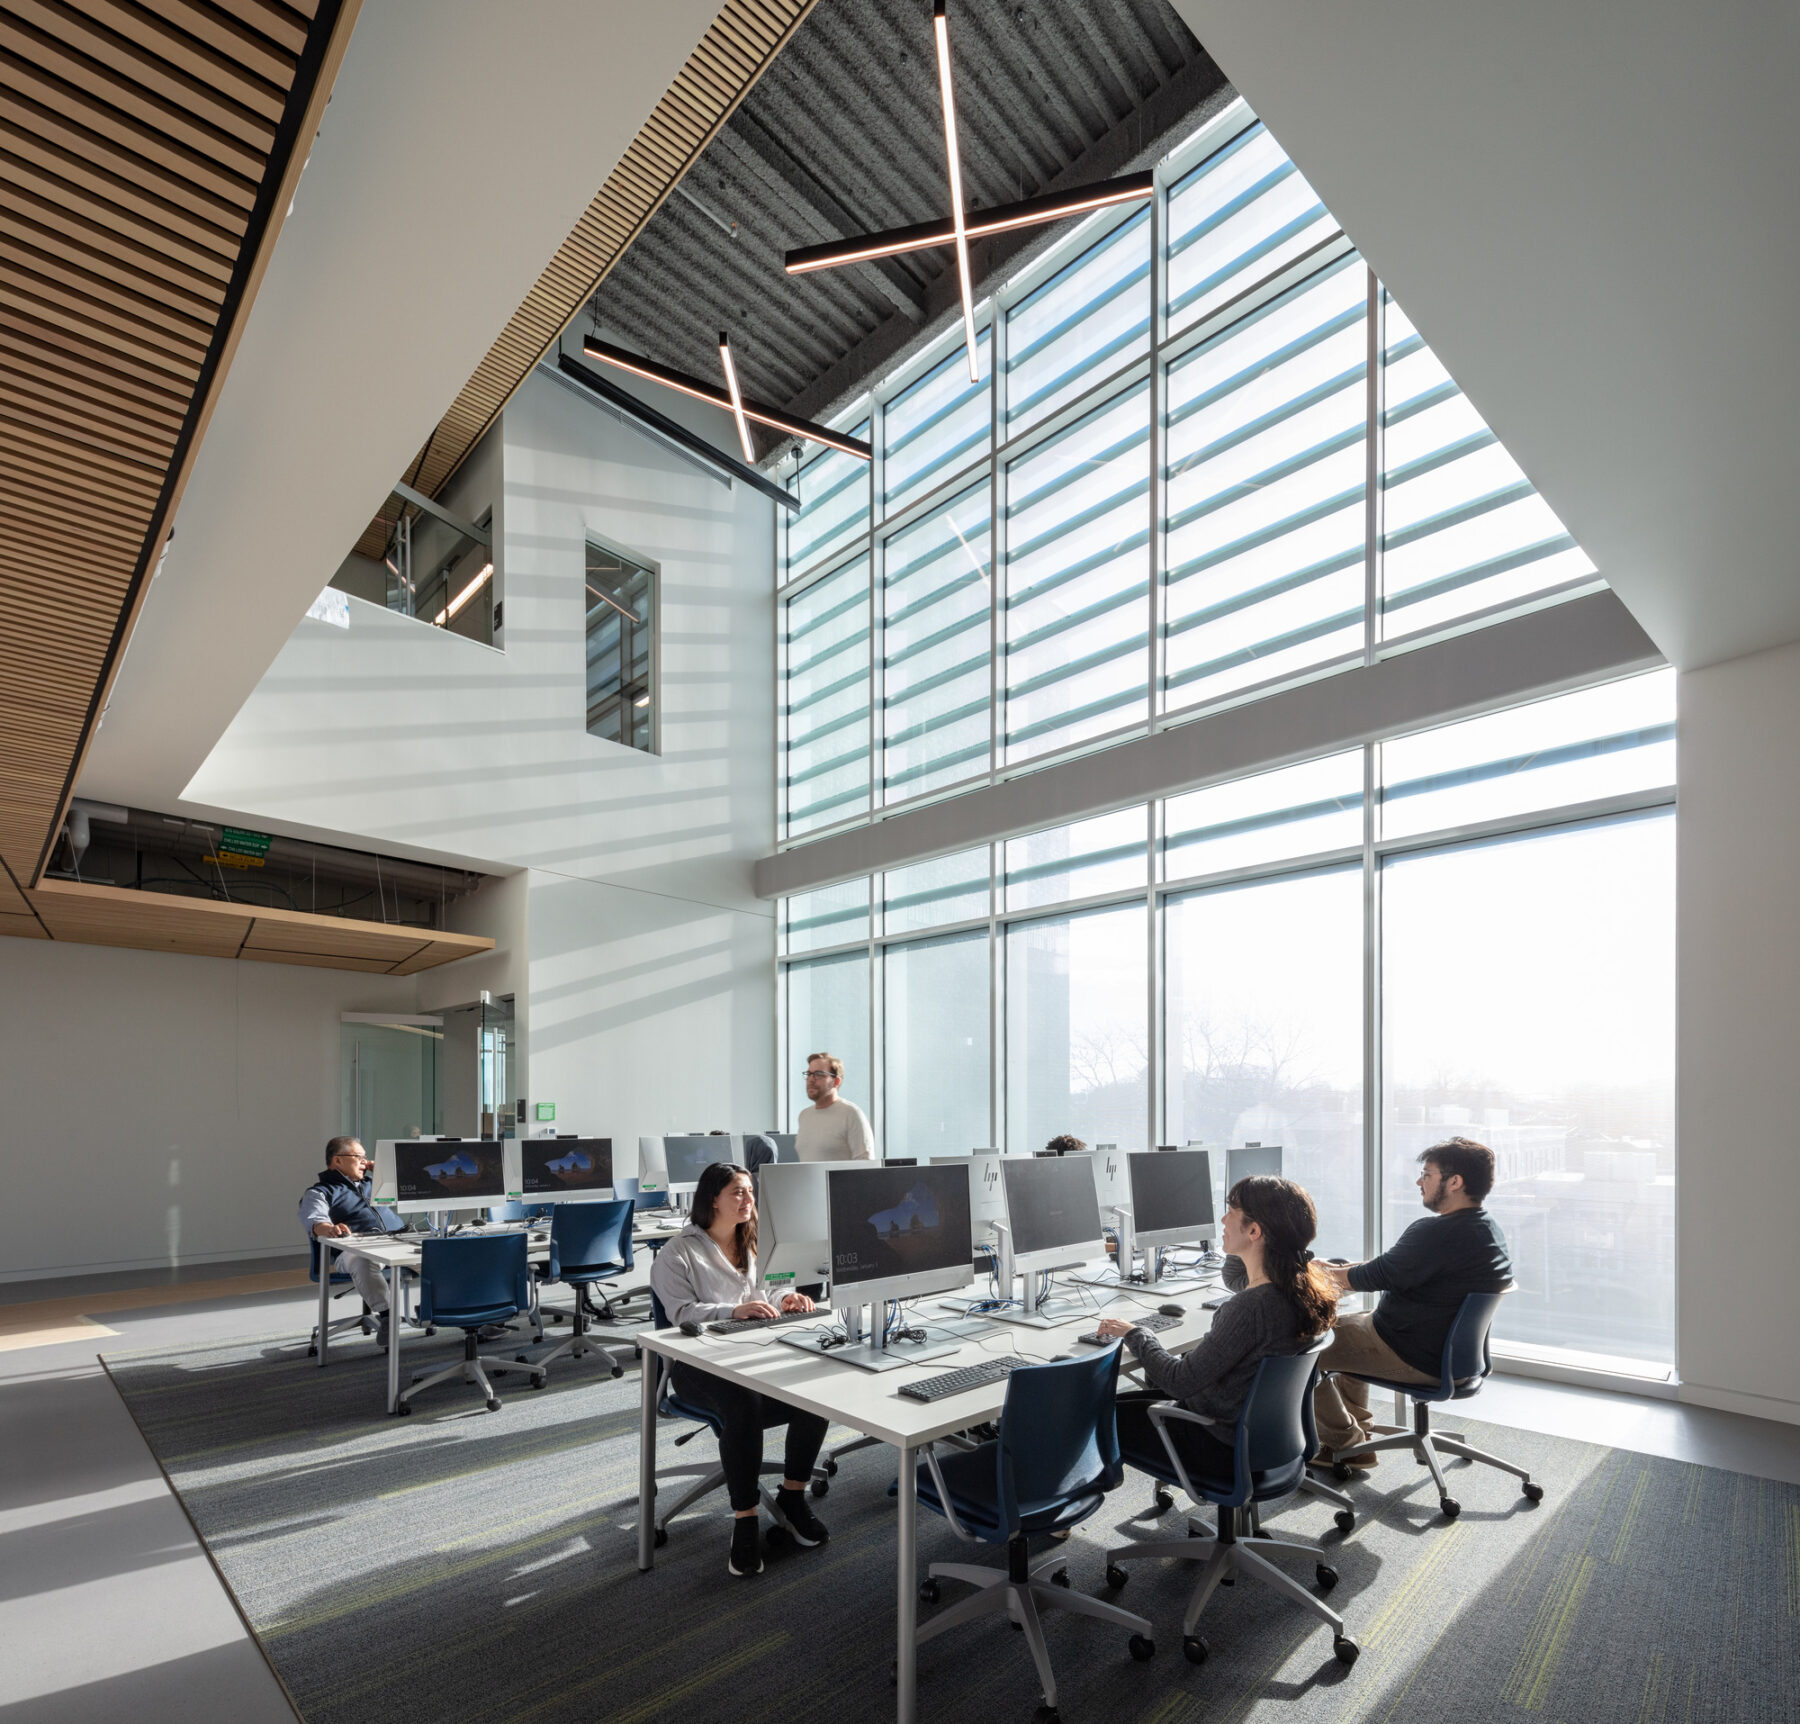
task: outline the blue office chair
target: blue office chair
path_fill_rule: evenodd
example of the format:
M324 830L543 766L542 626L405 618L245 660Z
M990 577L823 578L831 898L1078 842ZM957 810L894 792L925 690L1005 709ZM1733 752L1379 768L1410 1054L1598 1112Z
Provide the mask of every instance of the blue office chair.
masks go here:
M501 1404L482 1367L491 1366L503 1371L512 1362L478 1355L478 1331L489 1325L506 1322L530 1308L531 1294L525 1234L515 1233L425 1239L420 1268L419 1316L425 1323L464 1330L465 1356L455 1364L432 1374L414 1373L411 1386L399 1396L396 1412L409 1415L413 1396L453 1377L481 1387L489 1410L498 1410ZM533 1388L542 1388L547 1377L541 1368L532 1368Z
M1183 1650L1190 1663L1204 1663L1210 1648L1195 1630L1214 1589L1239 1575L1265 1582L1304 1606L1334 1630L1334 1654L1346 1666L1354 1663L1360 1651L1340 1616L1261 1553L1278 1549L1312 1556L1319 1585L1328 1590L1339 1579L1316 1546L1271 1537L1260 1532L1259 1506L1288 1497L1300 1489L1311 1449L1304 1410L1317 1378L1317 1359L1332 1340L1329 1330L1296 1354L1262 1358L1233 1431L1234 1465L1232 1478L1191 1476L1168 1429L1178 1420L1205 1426L1210 1422L1173 1401L1152 1406L1149 1416L1160 1440L1153 1449L1125 1449L1123 1461L1165 1485L1178 1485L1193 1503L1209 1503L1218 1511L1215 1535L1136 1543L1108 1553L1107 1583L1118 1589L1129 1579L1120 1562L1149 1556L1204 1562L1183 1622Z
M656 1407L658 1418L689 1423L694 1427L675 1440L679 1447L705 1432L717 1439L722 1427L717 1416L708 1408L683 1400L675 1390L668 1360L659 1354L645 1354L645 1369L657 1369ZM715 1461L713 1465L687 1464L657 1469L654 1476L659 1487L665 1480L690 1479L696 1481L670 1507L654 1516L654 1545L659 1548L666 1545L668 1524L695 1502L726 1483L723 1468ZM786 1525L773 1492L758 1486L763 1506L777 1525ZM653 1327L660 1329L671 1327L659 1297L651 1290ZM763 1476L781 1476L785 1470L783 1462L763 1461L760 1471Z
M1448 1334L1442 1355L1440 1381L1436 1386L1395 1382L1359 1373L1347 1373L1358 1380L1412 1400L1414 1425L1410 1433L1401 1427L1376 1426L1384 1434L1376 1439L1332 1452L1333 1472L1341 1480L1351 1475L1347 1457L1409 1447L1421 1464L1428 1467L1439 1492L1441 1513L1449 1520L1460 1514L1461 1504L1449 1495L1439 1460L1438 1450L1509 1473L1519 1479L1524 1497L1533 1502L1542 1501L1545 1487L1531 1480L1528 1470L1470 1446L1461 1433L1434 1432L1431 1423L1431 1406L1476 1395L1492 1368L1488 1336L1502 1298L1516 1289L1511 1285L1492 1293L1471 1293L1464 1297Z
M541 1276L540 1287L557 1282L575 1289L571 1336L534 1362L540 1369L565 1356L576 1358L595 1351L607 1360L612 1378L622 1377L624 1367L617 1354L589 1339L584 1290L612 1280L633 1267L632 1225L635 1209L629 1198L612 1201L556 1204L551 1210L550 1256Z
M1028 1538L1072 1527L1094 1514L1123 1479L1114 1416L1119 1350L1115 1345L1096 1355L1017 1368L1010 1377L995 1439L939 1457L935 1443L925 1446L917 1499L944 1517L954 1536L966 1543L1005 1546L1006 1568L932 1563L920 1593L926 1603L937 1603L942 1579L961 1580L980 1588L917 1630L917 1645L985 1614L1005 1612L1026 1634L1044 1697L1045 1715L1054 1719L1058 1693L1039 1617L1039 1606L1058 1607L1129 1629L1132 1658L1143 1662L1154 1655L1151 1622L1122 1608L1070 1590L1063 1546L1031 1560Z
M364 1329L367 1319L366 1310L341 1318L328 1319L326 1331L329 1337L351 1329ZM320 1275L320 1241L308 1232L309 1258L309 1281L316 1286ZM333 1269L330 1276L330 1285L343 1290L331 1292L330 1298L335 1300L353 1288L352 1278L347 1271ZM319 1349L319 1327L315 1324L311 1329L307 1357L316 1357Z

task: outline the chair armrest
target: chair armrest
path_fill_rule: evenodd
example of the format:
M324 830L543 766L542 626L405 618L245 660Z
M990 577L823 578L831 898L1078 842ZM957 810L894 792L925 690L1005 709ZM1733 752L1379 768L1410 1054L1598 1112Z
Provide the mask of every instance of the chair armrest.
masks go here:
M935 1444L929 1443L924 1446L924 1457L933 1481L945 1519L954 1535L964 1543L979 1544L987 1542L968 1531L957 1517L946 1483L943 1478L935 1451Z
M1171 1466L1184 1492L1190 1501L1197 1503L1206 1500L1190 1479L1181 1456L1175 1447L1166 1422L1173 1419L1211 1429L1216 1428L1215 1422L1184 1408L1175 1400L1152 1405L1148 1410L1148 1416L1161 1441Z

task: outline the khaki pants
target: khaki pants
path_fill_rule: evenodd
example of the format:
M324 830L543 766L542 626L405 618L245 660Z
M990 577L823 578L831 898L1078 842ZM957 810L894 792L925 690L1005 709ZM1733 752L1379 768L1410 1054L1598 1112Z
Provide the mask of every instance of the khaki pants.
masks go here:
M388 1310L389 1300L384 1272L380 1266L359 1255L347 1253L334 1261L334 1267L346 1268L357 1292L372 1311L381 1312Z
M1368 1385L1350 1378L1328 1375L1334 1372L1353 1372L1404 1383L1436 1384L1439 1378L1418 1371L1397 1356L1374 1329L1371 1313L1354 1313L1338 1318L1331 1344L1318 1360L1322 1376L1315 1393L1314 1408L1318 1439L1325 1449L1342 1450L1367 1440L1373 1430L1368 1401Z

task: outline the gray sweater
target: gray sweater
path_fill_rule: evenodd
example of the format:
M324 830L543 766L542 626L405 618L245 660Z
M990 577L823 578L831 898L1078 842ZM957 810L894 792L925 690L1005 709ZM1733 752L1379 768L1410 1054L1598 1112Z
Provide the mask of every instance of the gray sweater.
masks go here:
M1246 1276L1240 1260L1232 1256L1225 1261L1224 1282L1236 1294L1215 1315L1209 1332L1192 1350L1179 1357L1170 1354L1150 1330L1135 1327L1125 1338L1152 1387L1217 1424L1230 1425L1237 1420L1262 1357L1292 1354L1300 1345L1298 1314L1290 1301L1270 1283L1243 1291Z

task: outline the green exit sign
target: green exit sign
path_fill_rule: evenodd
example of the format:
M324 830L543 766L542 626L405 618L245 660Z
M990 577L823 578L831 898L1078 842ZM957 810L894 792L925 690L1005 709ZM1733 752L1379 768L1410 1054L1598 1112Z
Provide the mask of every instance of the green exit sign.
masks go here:
M539 1102L535 1105L535 1120L539 1123L545 1123L554 1122L556 1118L556 1107L554 1103Z

